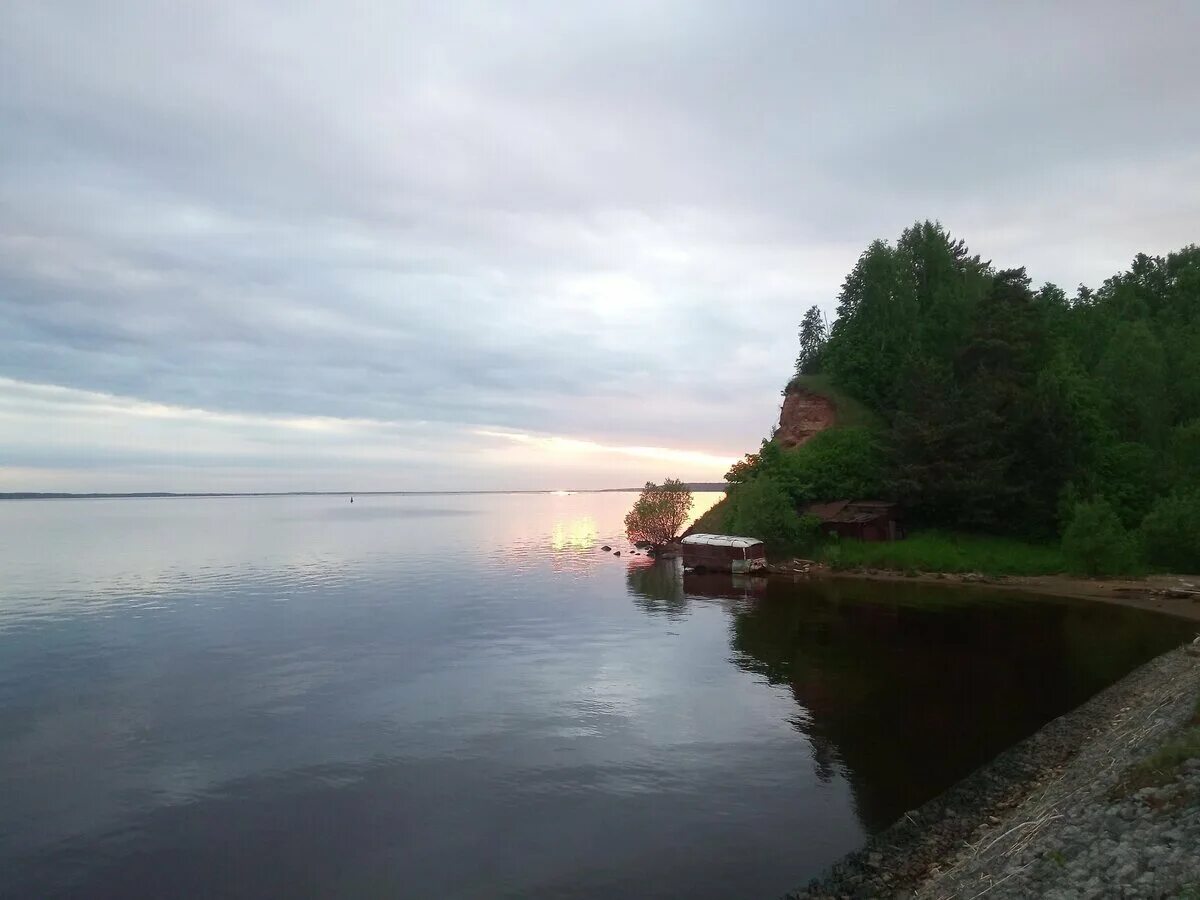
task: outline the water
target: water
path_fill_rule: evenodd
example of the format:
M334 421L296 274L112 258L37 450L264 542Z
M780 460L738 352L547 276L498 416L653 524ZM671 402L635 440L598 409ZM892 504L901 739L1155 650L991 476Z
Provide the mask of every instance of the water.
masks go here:
M0 503L0 896L43 897L776 897L1031 730L1191 633L1188 624L1138 611L985 592L848 582L817 586L676 577L643 558L602 554L600 544L629 549L618 533L632 494L570 495L327 497L52 501Z

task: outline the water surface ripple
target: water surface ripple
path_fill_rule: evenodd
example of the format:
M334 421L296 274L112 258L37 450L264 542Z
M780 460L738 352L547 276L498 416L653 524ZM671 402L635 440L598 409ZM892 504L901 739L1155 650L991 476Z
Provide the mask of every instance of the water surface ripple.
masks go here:
M881 584L792 585L677 576L639 556L602 554L605 542L628 551L619 531L631 494L376 497L275 497L9 502L0 506L0 894L6 897L678 897L776 897L1005 747L1189 633L1188 624L1130 610L993 593Z

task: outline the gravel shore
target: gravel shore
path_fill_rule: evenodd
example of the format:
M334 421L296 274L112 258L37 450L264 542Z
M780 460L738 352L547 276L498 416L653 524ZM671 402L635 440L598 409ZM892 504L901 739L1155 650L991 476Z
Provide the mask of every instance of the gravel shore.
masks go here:
M1157 658L1004 753L941 796L911 813L835 865L827 877L787 896L811 900L837 898L1003 898L1200 897L1200 724L1196 717L1200 693L1200 657L1182 647Z

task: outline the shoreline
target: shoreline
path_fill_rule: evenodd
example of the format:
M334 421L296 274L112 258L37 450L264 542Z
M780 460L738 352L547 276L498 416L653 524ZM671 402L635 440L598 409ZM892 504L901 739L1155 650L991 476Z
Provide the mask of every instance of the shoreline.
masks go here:
M946 898L964 896L1039 896L1044 890L1066 888L1072 896L1104 896L1077 882L1055 884L1055 879L1101 879L1099 891L1113 888L1095 868L1110 861L1086 859L1100 853L1113 831L1111 806L1122 803L1121 818L1133 820L1132 807L1142 802L1141 817L1172 806L1143 791L1115 800L1111 794L1130 768L1185 728L1196 712L1200 691L1200 660L1191 646L1182 646L1152 659L1071 711L1050 722L918 809L912 810L804 887L786 896L786 900L883 897ZM1177 849L1144 839L1136 828L1153 829L1140 820L1125 827L1136 850L1125 849L1115 862L1152 881L1155 877L1190 884L1193 875L1200 880L1200 860L1170 858L1173 869L1159 859L1126 861L1131 853L1162 857ZM1181 775L1173 807L1187 828L1200 829L1194 784L1182 784L1185 776L1200 784L1200 763L1188 763L1190 774Z
M976 573L915 573L910 575L890 570L833 570L821 564L807 563L803 565L770 565L767 577L798 579L807 578L848 579L953 586L969 585L1078 599L1091 600L1161 613L1200 622L1200 576L1154 575L1138 579L1095 579L1062 575L1012 576L987 576Z

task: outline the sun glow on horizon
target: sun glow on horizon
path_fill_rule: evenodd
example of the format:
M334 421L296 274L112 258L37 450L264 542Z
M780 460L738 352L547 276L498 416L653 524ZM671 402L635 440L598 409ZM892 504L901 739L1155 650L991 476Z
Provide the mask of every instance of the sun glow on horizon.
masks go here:
M538 435L525 432L488 429L477 429L474 433L480 436L505 440L564 459L589 455L613 455L702 467L717 472L724 472L738 459L734 456L727 456L706 452L657 446L606 444L595 441L551 435Z

